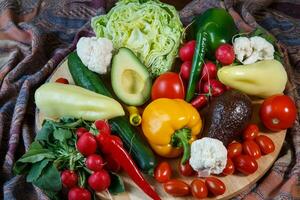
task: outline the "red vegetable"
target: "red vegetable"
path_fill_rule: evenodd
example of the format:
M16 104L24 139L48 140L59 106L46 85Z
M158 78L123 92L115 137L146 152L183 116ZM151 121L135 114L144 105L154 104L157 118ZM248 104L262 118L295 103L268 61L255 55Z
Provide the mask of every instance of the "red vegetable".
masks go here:
M77 129L76 132L77 137L79 138L85 133L89 131L85 128L83 127L82 127L81 127Z
M91 200L91 196L90 192L87 189L76 187L72 188L68 193L68 200Z
M186 176L191 176L195 174L195 172L189 163L190 162L186 162L186 164L182 164L180 161L178 164L178 169L181 175Z
M252 174L253 173L258 169L258 165L255 159L252 157L248 155L240 155L233 158L234 165L236 169L246 175Z
M224 175L230 175L234 173L235 169L233 162L231 159L231 157L230 159L228 156L226 165L222 173Z
M64 187L69 188L69 189L72 188L76 186L78 181L78 177L76 173L74 171L68 170L64 170L61 174L61 181Z
M109 171L117 172L121 170L121 167L118 161L115 161L117 160L112 157L112 156L108 154L104 154L104 160L106 161L106 165L104 166L106 170L107 169Z
M98 129L100 133L107 134L111 134L111 131L109 123L105 120L97 120L96 122L95 120L95 124L94 122L96 129L97 127L97 131Z
M259 129L257 125L255 124L251 124L247 125L247 126L243 132L243 139L246 140L248 139L251 140L255 139L258 135L259 133Z
M87 156L95 153L97 148L97 143L95 138L91 133L87 132L86 132L78 139L76 145L79 152L85 156Z
M96 154L91 154L93 155L89 155L86 160L85 163L88 169L92 170L93 171L101 171L103 169L104 163L104 162L101 156Z
M203 93L204 93L208 94L214 97L217 96L219 96L225 92L225 88L224 86L220 81L216 80L210 80L206 82L205 81L203 88Z
M216 78L217 76L217 69L216 65L212 62L210 61L206 61L203 66L203 67L200 77L200 81L208 82L206 81L211 80L212 80Z
M255 138L255 141L257 145L258 145L260 149L263 154L267 154L271 153L275 150L275 146L272 140L268 137L264 135L260 135Z
M94 172L93 174L89 176L88 181L89 186L94 190L98 192L100 192L107 189L109 186L111 182L110 177L107 171L106 170L102 170L100 171Z
M189 80L190 73L192 64L191 61L187 61L183 62L180 68L180 75L183 79L188 80Z
M206 198L208 194L208 190L205 184L202 180L196 179L197 180L193 180L191 184L191 190L193 197L201 199L199 198Z
M209 192L216 196L224 194L226 190L226 187L224 183L219 179L215 177L207 177L205 181L205 183Z
M63 78L59 78L54 82L65 84L69 84L69 81L67 79Z
M188 42L181 47L179 51L179 57L180 57L182 61L192 61L195 49L196 43L196 41L194 40L192 40Z
M289 96L283 95L275 95L266 99L265 99L260 109L260 118L264 125L269 129L273 131L278 131L286 129L292 127L295 121L297 113L297 109L294 102L293 101Z
M227 153L229 158L233 158L241 154L242 152L242 145L238 142L233 142L229 144L227 148Z
M191 105L197 109L200 109L204 107L208 102L208 97L205 95L201 94L199 95L191 101Z
M235 59L235 55L234 50L232 46L233 45L227 44L221 44L217 49L215 53L215 56L218 61L223 65L229 65L233 63Z
M161 162L156 168L154 174L155 179L159 182L162 183L166 182L171 179L172 174L172 170L170 164L166 162Z
M172 179L165 183L164 184L164 188L165 192L166 192L171 195L177 197L182 196L186 196L190 194L190 189L188 184L183 181L175 179Z
M243 151L245 154L250 156L256 159L259 159L261 156L261 152L259 146L252 140L246 140L245 142L244 140L242 147L243 145Z

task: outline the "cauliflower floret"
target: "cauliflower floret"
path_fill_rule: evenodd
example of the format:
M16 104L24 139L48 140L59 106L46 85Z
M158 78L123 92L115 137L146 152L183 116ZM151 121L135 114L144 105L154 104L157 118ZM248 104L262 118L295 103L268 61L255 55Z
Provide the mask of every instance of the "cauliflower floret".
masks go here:
M194 141L191 146L191 156L189 161L192 168L196 171L197 171L199 176L202 177L209 176L211 173L216 174L221 174L226 165L227 161L227 150L221 141L213 138L204 137L204 138Z
M249 38L245 37L240 37L235 39L233 44L235 55L236 53L236 58L241 62L243 62L245 58L249 57L252 53L253 50L252 49L251 44Z
M111 60L112 57L113 45L112 41L106 38L86 37L81 37L77 44L77 53L79 57L85 66L87 66L90 70L100 74L104 74L107 73Z

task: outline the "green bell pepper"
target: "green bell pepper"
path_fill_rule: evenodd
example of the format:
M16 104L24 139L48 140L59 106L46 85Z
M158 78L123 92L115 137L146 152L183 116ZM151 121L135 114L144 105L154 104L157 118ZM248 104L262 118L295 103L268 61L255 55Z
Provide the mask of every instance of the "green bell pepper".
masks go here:
M192 33L194 38L196 38L196 45L195 52L193 58L192 67L186 95L186 101L190 102L194 96L195 90L204 61L205 56L212 58L214 57L215 50L217 49L220 44L230 43L233 36L238 32L234 22L230 14L226 10L218 8L211 8L203 13L202 15L196 17L193 23L192 28Z

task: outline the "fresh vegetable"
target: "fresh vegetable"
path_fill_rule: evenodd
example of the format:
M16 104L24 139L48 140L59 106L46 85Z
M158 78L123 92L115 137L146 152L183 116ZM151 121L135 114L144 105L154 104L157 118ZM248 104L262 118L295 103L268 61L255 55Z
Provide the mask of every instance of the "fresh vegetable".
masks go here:
M190 188L191 188L191 192L193 196L194 197L198 199L205 198L206 198L208 194L208 190L205 184L202 180L196 179L192 181Z
M259 146L252 140L246 140L245 142L244 140L242 147L243 145L243 150L244 154L248 155L254 158L255 159L259 159L261 156L261 152Z
M248 124L243 132L243 139L246 140L251 140L255 139L258 135L259 133L259 129L257 125L255 124Z
M191 105L197 109L200 109L204 107L208 102L208 97L205 95L201 94L199 95L191 101Z
M283 92L285 88L287 81L287 74L283 66L279 61L275 60L263 60L265 61L260 61L253 64L233 66L228 66L224 67L219 70L217 75L219 80L224 84L230 87L246 93L247 94L256 96L264 98L269 97L275 94L279 94Z
M54 82L65 84L69 84L69 81L67 79L63 78L59 78Z
M109 124L108 121L104 120L96 120L94 123L95 126L98 131L102 134L109 134L107 135L111 134L111 129Z
M191 166L189 162L190 161L186 162L187 163L183 164L180 162L178 164L178 169L181 175L186 176L191 176L195 174L195 172Z
M220 81L216 80L212 79L214 80L210 80L204 83L203 90L204 93L214 97L219 96L225 92L225 87Z
M225 147L222 142L216 139L205 137L202 138L197 140L192 143L191 148L191 153L190 164L193 169L198 172L198 176L202 177L206 177L212 173L215 174L221 174L226 165L227 157L227 151Z
M233 142L229 144L227 148L228 156L229 158L233 158L242 154L242 144L238 142Z
M121 105L117 101L112 98L102 95L93 92L77 86L73 85L68 85L56 83L45 83L36 90L35 95L35 102L38 108L48 117L56 118L59 117L68 116L85 119L85 120L108 119L124 115L124 111Z
M79 139L84 133L88 132L88 130L87 129L83 127L80 127L76 130L76 134Z
M113 57L111 73L111 84L114 92L120 100L128 105L138 106L143 104L150 98L151 88L152 83L151 80L150 75L147 69L130 49L126 48L120 48L117 54Z
M239 155L235 157L234 156L233 160L235 168L239 171L246 175L252 174L253 173L258 169L258 165L255 159L252 157L248 155Z
M128 121L127 117L119 117L109 120L110 126L111 124L112 131L119 135L124 143L126 149L130 149L130 153L133 158L140 169L144 172L148 174L152 175L157 162L155 157L152 151L147 143L141 137L137 130L132 127ZM78 85L89 90L111 97L113 96L111 94L104 84L100 77L95 73L87 69L80 60L76 52L72 52L68 57L68 64L69 70L76 85Z
M228 156L226 165L222 173L224 175L230 175L234 173L235 169L233 162L231 159L231 157L230 159Z
M208 80L212 80L216 78L217 76L217 68L215 64L213 62L209 61L205 61L204 66L201 72L200 79L201 83L202 81L207 82Z
M200 116L196 109L191 105L183 100L179 99L173 99L161 98L153 101L146 107L143 113L142 118L142 128L143 132L154 151L159 155L165 157L177 157L181 154L183 148L183 154L181 162L184 163L189 159L190 153L190 143L197 139L201 131L202 123Z
M264 135L260 135L255 138L255 141L257 145L258 145L261 151L264 155L267 154L274 152L275 148L275 145L272 140L268 137Z
M223 65L229 65L233 63L235 59L235 55L234 50L232 45L228 44L221 44L216 50L215 55L216 59Z
M79 138L76 144L76 146L79 152L85 156L87 156L91 155L95 153L97 148L97 143L95 138L91 133L87 132L86 132Z
M241 37L235 38L233 45L234 47L234 51L238 60L242 63L245 64L251 64L256 62L260 60L270 60L274 59L274 55L275 51L274 47L272 44L262 37L258 36L254 36L250 38L245 37Z
M106 165L104 167L106 170L114 172L119 172L121 169L121 167L118 161L111 156L112 155L107 154L103 156L105 161L106 161Z
M69 188L69 189L72 188L76 186L78 181L78 177L76 173L74 171L68 170L64 170L61 174L61 181L64 187Z
M133 106L128 106L126 107L128 112L129 112L129 121L131 125L135 126L139 126L141 124L142 118L137 107Z
M100 171L102 170L104 165L105 165L105 163L103 159L100 155L94 154L89 155L86 159L85 162L87 168L93 171Z
M214 195L215 196L221 195L225 193L226 189L226 187L224 183L219 179L215 177L207 177L205 180L205 184L207 187L208 191Z
M159 163L155 170L154 175L155 178L158 182L163 183L164 183L170 180L172 175L172 169L169 163L164 161L164 162Z
M171 72L166 72L158 77L155 81L152 87L152 91L151 96L153 101L154 100L160 98L179 99L184 99L185 94L184 87L183 83L180 77L177 73Z
M77 53L83 64L89 69L99 74L106 74L110 65L112 56L113 46L112 41L106 38L86 37L81 37L78 42L76 48L77 46Z
M194 40L192 40L188 42L181 47L179 51L179 56L182 61L192 61L195 49L196 43L196 41Z
M108 189L109 186L111 182L110 177L107 171L106 170L102 170L95 172L89 176L88 181L89 186L94 190L98 192L100 192L104 190Z
M260 108L259 115L261 120L265 126L269 129L273 131L278 131L286 129L292 127L296 119L297 111L295 104L292 99L288 96L284 95L274 95L274 96L267 98L263 103Z
M92 18L91 25L97 37L103 37L111 39L115 48L126 47L132 50L147 67L153 78L171 69L172 63L177 55L183 31L183 27L178 14L174 6L162 3L158 1L121 0L106 15L102 15Z
M218 8L211 8L204 12L203 14L196 17L192 26L194 34L193 34L196 39L196 45L195 52L193 58L192 67L189 81L186 94L186 101L190 102L194 98L197 82L198 82L204 60L204 56L206 55L211 57L219 45L225 43L229 43L234 35L238 32L236 28L233 20L229 13L226 10Z
M172 179L162 185L164 186L165 193L166 192L171 195L177 197L186 196L190 194L190 188L188 184L181 180L177 179Z
M181 78L185 79L183 80L188 80L190 76L191 67L192 65L191 61L187 61L183 62L180 68L180 74Z
M86 189L78 187L75 187L71 189L68 193L68 200L90 200L92 199L91 196L90 192Z

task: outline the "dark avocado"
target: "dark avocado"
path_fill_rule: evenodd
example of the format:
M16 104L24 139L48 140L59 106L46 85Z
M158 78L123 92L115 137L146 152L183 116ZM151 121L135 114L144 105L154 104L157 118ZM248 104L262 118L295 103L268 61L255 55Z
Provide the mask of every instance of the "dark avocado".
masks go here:
M205 127L207 128L205 132L207 137L215 138L220 140L226 146L233 140L239 137L245 127L251 119L252 113L252 103L250 98L245 94L235 90L228 90L222 95L216 98L212 101L207 114Z

